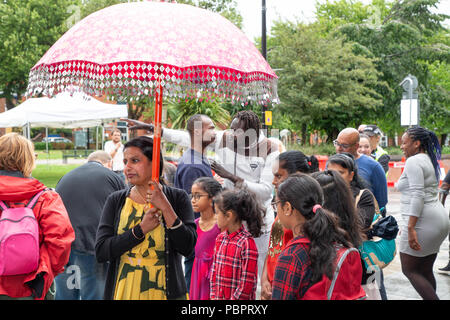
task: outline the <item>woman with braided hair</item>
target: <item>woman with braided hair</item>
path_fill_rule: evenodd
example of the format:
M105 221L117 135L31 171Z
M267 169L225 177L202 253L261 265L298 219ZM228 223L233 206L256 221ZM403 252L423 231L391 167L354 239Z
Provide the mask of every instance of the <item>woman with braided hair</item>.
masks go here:
M431 299L435 300L439 299L436 293L436 281L433 274L433 265L441 245L449 231L449 220L444 208L438 199L439 169L439 162L441 151L438 140L435 133L424 128L417 126L410 128L403 134L401 148L406 158L405 168L398 182L397 188L401 193L401 211L404 222L401 227L399 248L402 271L422 298L426 300Z

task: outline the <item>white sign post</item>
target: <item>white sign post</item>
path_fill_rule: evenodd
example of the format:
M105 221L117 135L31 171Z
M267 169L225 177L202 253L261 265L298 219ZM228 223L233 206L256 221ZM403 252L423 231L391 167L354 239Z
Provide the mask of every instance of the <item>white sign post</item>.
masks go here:
M409 74L399 85L403 87L404 90L400 108L401 122L401 126L414 126L419 125L420 117L420 109L419 105L418 94L415 90L418 86L418 82L416 77Z
M409 126L418 125L419 123L418 101L418 99L402 99L401 102L401 108L400 112L401 116L401 126Z

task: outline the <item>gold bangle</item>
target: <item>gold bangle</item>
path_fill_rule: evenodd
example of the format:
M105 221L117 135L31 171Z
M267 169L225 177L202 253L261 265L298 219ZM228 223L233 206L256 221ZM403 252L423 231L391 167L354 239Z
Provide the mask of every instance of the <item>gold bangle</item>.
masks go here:
M175 224L178 219L179 221L180 222L176 225L172 225L172 227L168 227L168 229L173 230L174 230L178 228L182 225L182 223L181 219L177 218L174 222Z

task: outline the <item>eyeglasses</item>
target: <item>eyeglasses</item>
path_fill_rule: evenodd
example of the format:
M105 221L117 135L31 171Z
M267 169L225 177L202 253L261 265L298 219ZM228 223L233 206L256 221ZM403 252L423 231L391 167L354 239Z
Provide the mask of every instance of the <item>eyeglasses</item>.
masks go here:
M196 201L197 201L201 199L201 197L205 197L203 196L209 197L209 195L207 194L191 194L190 197L191 201L192 199Z
M342 144L340 143L336 140L334 140L333 143L335 147L340 147L344 149L347 149L354 145L355 145L355 143L351 144Z
M278 201L271 202L272 207L274 211L277 211L277 203L283 201L281 200L276 200Z

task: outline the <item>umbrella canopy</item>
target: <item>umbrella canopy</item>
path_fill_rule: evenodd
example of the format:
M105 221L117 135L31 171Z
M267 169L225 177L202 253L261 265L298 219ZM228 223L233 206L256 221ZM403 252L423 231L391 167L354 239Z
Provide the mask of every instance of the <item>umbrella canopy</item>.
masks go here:
M44 95L51 95L64 90L81 90L89 94L102 95L128 96L153 95L159 78L164 96L180 97L196 97L200 94L210 97L219 97L240 101L252 101L258 103L272 102L277 100L276 85L278 78L257 49L237 27L219 14L188 5L147 1L118 4L93 13L79 22L62 36L47 52L30 71L29 83L27 94L29 96L42 91Z
M119 4L97 11L80 21L62 36L46 53L30 71L27 95L31 96L41 92L45 95L51 96L65 90L74 91L78 90L93 95L117 96L120 100L126 97L155 96L155 122L152 170L152 180L158 180L161 131L162 97L193 98L203 96L210 98L225 98L234 101L251 102L263 104L278 101L276 90L277 78L273 71L257 49L239 29L221 15L189 5L170 3L144 1Z
M22 127L28 124L32 127L71 128L82 128L100 126L105 122L109 122L113 120L127 117L128 113L126 105L114 105L101 102L93 98L76 92L73 96L67 93L62 93L53 98L42 97L40 98L31 98L12 109L0 114L0 127Z

